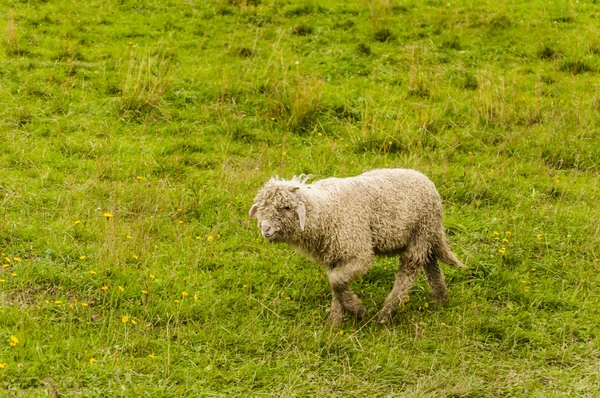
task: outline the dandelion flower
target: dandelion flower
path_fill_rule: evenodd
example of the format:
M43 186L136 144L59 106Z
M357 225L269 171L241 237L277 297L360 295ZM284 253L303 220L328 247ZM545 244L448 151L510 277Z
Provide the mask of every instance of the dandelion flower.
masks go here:
M122 286L118 286L119 290L122 292L126 289Z
M105 285L101 288L103 291L106 291L110 288L106 285Z
M10 258L6 257L4 259L6 263L11 263L11 262Z
M148 291L146 290L142 290L142 294L148 294Z
M511 236L512 234L512 232L510 231L506 231L505 234L507 236Z
M179 303L181 301L177 299L174 300L175 303Z
M92 275L96 275L98 273L95 271L91 270L88 272Z
M60 300L55 300L55 302L54 303L58 305L61 305L62 303L62 301Z
M212 243L214 239L215 238L211 235L207 237L207 241L210 243L211 241Z
M183 292L182 293L183 298L184 297L188 297L189 295L189 293L185 291Z
M7 367L7 363L5 361L4 363L0 363L0 369L3 369Z
M424 302L424 307L427 308L428 308L429 304L426 302L425 304Z
M77 225L81 223L81 221L80 220L76 220L74 223L74 225Z
M320 137L322 136L322 133L319 132L317 135Z
M506 250L503 246L502 248L498 250L501 254L504 254Z
M87 258L85 257L87 256L83 255L79 257L80 260L84 260Z
M88 307L88 304L84 302L80 303L82 307Z
M501 240L503 241L501 242L505 242L505 243L509 242L509 240L505 238Z
M138 176L136 177L138 180L142 180L144 178L142 176Z
M130 320L131 324L136 325L137 325L137 322L133 319Z
M526 292L530 290L530 286L524 286L524 291Z
M150 353L148 357L152 359L156 358L155 357L155 354L152 353L151 355Z
M10 277L16 277L17 275L17 274L13 272L14 273L9 274L12 276Z
M344 333L343 329L342 331L341 329L338 333L339 335L343 335Z
M95 358L91 357L93 358L90 358L89 363L93 365L93 364L97 363L96 362Z
M150 279L154 279L155 277L155 275L151 273L149 276Z
M138 260L139 258L139 256L134 254L132 257L134 260Z
M129 321L129 317L127 316L123 316L121 319L123 323L127 323Z
M104 215L103 216L108 219L114 217L113 214L109 213L110 212L106 212L102 214Z
M444 327L448 325L444 322L443 323L442 321L441 326L445 326Z
M494 231L493 234L497 236L500 234L496 231Z
M542 235L540 234L538 234L537 237L538 240L541 240L542 239Z
M18 257L14 257L13 260L16 262L21 262L22 260L22 259Z
M13 335L14 336L10 336L9 343L11 347L15 347L19 342L18 338L17 337Z
M196 293L193 297L194 299L194 301L198 301L198 297Z
M7 281L4 279L0 279L0 283L4 283Z
M594 263L598 263L599 262L599 258L598 260L597 258L593 260Z

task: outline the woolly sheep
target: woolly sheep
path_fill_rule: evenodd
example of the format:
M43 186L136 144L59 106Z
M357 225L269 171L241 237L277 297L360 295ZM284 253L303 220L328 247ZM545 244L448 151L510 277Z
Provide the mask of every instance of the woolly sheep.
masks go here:
M343 321L344 310L360 320L366 313L366 309L349 287L350 283L365 274L372 264L376 255L400 255L402 265L397 272L393 288L379 314L379 321L384 324L390 320L392 309L405 298L421 269L424 269L435 302L444 302L448 296L442 271L436 259L456 267L465 267L450 250L442 223L441 199L434 185L426 176L415 170L403 169L377 169L351 178L328 178L308 184L306 176L295 177L291 180L270 179L258 193L249 212L250 216L258 219L258 225L268 242L283 242L325 266L332 292L330 319L332 324L336 325Z

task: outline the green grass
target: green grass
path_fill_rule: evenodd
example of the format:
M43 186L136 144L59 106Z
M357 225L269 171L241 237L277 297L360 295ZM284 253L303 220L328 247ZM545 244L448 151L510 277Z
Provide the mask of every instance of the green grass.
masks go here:
M384 1L309 1L257 0L73 2L8 0L0 17L0 263L0 373L0 396L407 396L411 397L594 396L600 383L599 367L600 171L600 6L594 2ZM247 212L258 189L272 175L350 176L376 167L413 167L432 177L444 199L445 222L454 249L468 270L445 269L450 298L445 307L430 306L431 296L422 276L389 327L349 320L333 331L328 324L329 288L323 269L284 246L265 243ZM391 288L397 261L382 258L354 288L374 317Z

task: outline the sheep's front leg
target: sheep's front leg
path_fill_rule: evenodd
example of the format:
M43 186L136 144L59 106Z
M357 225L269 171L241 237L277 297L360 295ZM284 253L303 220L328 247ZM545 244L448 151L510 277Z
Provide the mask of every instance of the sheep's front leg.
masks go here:
M349 286L352 281L361 276L366 272L372 261L366 260L362 261L341 262L328 269L327 274L332 290L332 303L330 317L332 325L337 325L341 323L343 319L344 311L348 312L358 319L361 319L366 313L366 309L356 295L350 290Z

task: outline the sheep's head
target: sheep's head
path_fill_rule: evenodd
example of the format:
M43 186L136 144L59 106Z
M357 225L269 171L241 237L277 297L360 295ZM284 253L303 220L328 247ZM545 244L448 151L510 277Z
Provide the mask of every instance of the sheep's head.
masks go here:
M259 227L264 237L271 242L289 242L297 239L304 230L306 221L306 206L299 191L300 187L291 185L287 185L275 180L271 180L262 188L254 199L254 203L249 212L250 217L257 218Z

